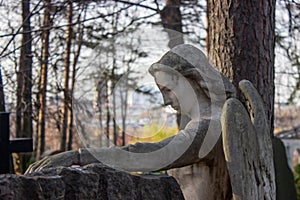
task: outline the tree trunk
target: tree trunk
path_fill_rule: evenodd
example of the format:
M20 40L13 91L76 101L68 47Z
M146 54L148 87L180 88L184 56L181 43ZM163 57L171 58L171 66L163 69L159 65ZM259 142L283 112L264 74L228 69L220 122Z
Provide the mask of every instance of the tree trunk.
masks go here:
M117 78L117 73L116 75L117 67L117 53L115 45L115 38L112 38L111 44L112 48L112 60L111 79L111 85L110 89L112 97L112 105L113 119L112 117L113 123L113 141L114 145L117 145L117 141L118 135L117 125L116 106L116 94L115 87L118 80L116 80ZM113 31L116 32L117 32L117 27L119 18L118 14L113 20L112 25L113 23Z
M102 131L104 131L103 120L104 122L103 113L104 109L103 108L105 104L105 100L103 98L104 93L105 89L105 84L106 86L105 80L103 80L100 78L98 79L100 79L97 83L95 94L95 100L94 104L97 114L98 112L99 122L99 131L100 129L99 141L100 147L104 146L102 144L103 139L102 136Z
M83 35L83 29L79 23L79 27L77 31L80 33L78 40L78 46L76 51L74 55L73 63L72 68L71 82L70 95L70 107L68 121L68 126L67 143L67 150L72 150L73 136L73 96L76 78L77 66L78 60L79 58L82 45ZM80 17L78 17L78 22L80 19Z
M37 138L38 140L36 150L36 160L40 160L41 156L45 149L45 120L46 106L47 84L48 59L49 57L49 40L51 24L50 23L50 10L51 0L47 0L45 9L44 14L44 18L43 27L44 29L42 35L42 49L41 70L40 75L39 92L38 96L39 104L38 117Z
M168 45L170 49L171 48L175 47L176 45L183 44L184 42L182 31L182 17L180 9L180 0L167 0L164 8L160 13L160 15L163 26L167 32L169 39Z
M208 8L207 12L208 20L208 38L207 43L208 54L217 69L230 79L236 87L240 80L246 79L253 83L262 97L266 108L266 112L271 133L273 132L274 82L274 55L275 35L274 31L275 25L275 0L266 1L264 0L256 0L244 2L236 0L226 1L216 0L208 0ZM238 96L242 101L241 93L238 91Z
M66 146L66 150L72 150L73 136L73 111L72 102L72 98L70 98L70 106L68 114L68 124L67 129Z
M107 81L108 83L109 78L107 78L107 80L105 90L105 97L106 101L105 105L106 113L106 146L109 147L110 145L110 123L111 117L110 108L109 103L110 105L109 96L109 91L107 90L109 90L108 86L109 88Z
M208 27L207 48L209 57L216 68L231 80L234 85L238 88L238 84L243 78L251 81L258 90L266 106L266 113L268 121L268 125L271 131L270 133L272 136L273 124L274 85L274 26L274 18L275 0L268 1L260 0L244 2L236 0L226 1L216 0L208 0L207 12L208 22ZM238 98L243 102L245 101L240 91L238 91ZM214 192L219 192L229 186L224 185ZM223 153L219 156L224 157ZM224 169L227 165L224 163ZM221 147L218 151L222 151ZM227 179L224 175L223 177Z
M22 41L20 57L19 64L19 70L17 74L17 112L16 110L17 116L16 133L17 137L25 137L32 138L32 103L31 99L32 94L31 89L32 91L32 57L31 48L32 40L30 22L30 0L22 0L22 18L23 22L22 27L23 32L22 37ZM30 160L30 155L21 154L19 158L20 160L19 172L24 173L26 169L26 163Z
M126 144L126 121L127 117L128 101L128 74L127 75L123 88L124 88L124 92L120 91L121 102L121 107L122 125L122 146L125 146ZM128 66L127 73L130 73L129 72L130 70ZM129 63L128 64L129 66Z
M2 75L1 68L0 69L0 112L5 112L5 101L4 88L2 79Z
M60 149L64 152L67 148L66 144L67 138L68 117L68 113L70 105L70 100L69 81L70 61L71 48L72 40L72 28L73 8L72 1L70 0L68 2L68 24L66 34L66 42L65 59L64 64L65 68L64 73L64 87L63 94L62 111L61 132L61 144Z
M115 73L116 69L116 54L115 49L113 46L113 65L112 72L111 77L112 75L111 83L112 81L111 87L112 97L112 101L113 119L113 141L114 145L117 145L117 138L118 136L116 120L117 116L116 115L116 93L115 88L116 82L117 82ZM112 45L114 46L114 44Z

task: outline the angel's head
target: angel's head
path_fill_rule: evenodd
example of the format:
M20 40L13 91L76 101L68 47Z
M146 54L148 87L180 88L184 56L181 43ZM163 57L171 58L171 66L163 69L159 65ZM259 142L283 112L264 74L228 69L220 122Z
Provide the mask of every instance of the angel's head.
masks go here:
M175 47L166 53L158 62L153 64L149 69L149 71L155 79L156 82L163 96L165 105L170 105L175 109L182 113L189 115L192 117L198 114L202 115L211 115L212 113L211 107L213 106L222 108L223 105L226 99L235 95L235 88L229 81L229 80L211 66L207 58L203 52L191 45L183 44Z

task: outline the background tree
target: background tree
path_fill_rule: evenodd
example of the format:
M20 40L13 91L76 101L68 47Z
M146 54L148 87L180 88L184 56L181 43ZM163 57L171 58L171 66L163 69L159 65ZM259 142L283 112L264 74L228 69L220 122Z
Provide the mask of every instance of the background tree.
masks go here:
M272 134L273 126L274 98L274 65L275 29L275 1L264 2L266 1L255 0L250 3L243 3L236 1L230 3L218 1L208 1L208 43L207 47L209 56L217 68L224 74L237 86L240 80L246 79L252 82L259 92L263 99L266 106L266 110L269 122L269 127ZM242 99L240 93L238 98Z
M73 115L73 98L75 87L76 77L78 69L78 66L77 66L79 59L82 47L83 42L84 28L83 24L80 23L81 18L83 17L83 21L86 17L86 6L87 5L83 4L78 7L80 11L78 15L76 25L77 23L77 33L75 37L75 40L77 44L77 48L74 43L74 47L73 57L71 77L70 94L70 105L68 115L68 121L67 136L66 140L67 150L71 150L72 149L73 139L73 134L74 130L73 123L74 120Z
M23 137L32 138L33 133L32 122L32 54L31 50L32 46L31 25L30 20L31 16L30 7L30 0L22 0L22 36L20 57L19 64L19 69L17 75L17 98L16 121L16 133L17 137ZM19 161L20 163L18 171L21 173L25 172L27 163L32 155L19 154Z
M68 123L68 118L69 114L68 113L71 106L70 103L72 102L70 101L71 97L69 85L70 71L70 60L72 41L72 35L73 9L73 2L70 0L68 2L67 26L66 29L66 47L65 51L64 70L64 83L63 92L62 111L62 115L61 120L62 118L61 127L61 145L60 149L65 152L67 149L66 143L67 139Z
M296 1L290 0L282 0L277 2L276 29L275 28L276 40L276 54L281 56L283 58L281 62L277 60L275 72L276 74L275 84L281 87L277 87L277 101L282 101L282 96L287 96L281 93L285 91L289 91L287 103L291 104L295 104L299 98L300 82L299 84L300 76L300 59L299 47L300 35L300 3Z
M168 38L169 36L169 41L168 45L171 49L172 48L177 45L185 43L184 42L182 31L182 17L180 9L181 5L181 1L179 0L166 0L166 4L164 8L160 11L161 20L163 27L167 30Z
M5 112L5 99L4 90L2 78L1 67L0 70L0 112Z
M39 82L38 99L38 116L36 140L36 160L40 160L41 156L45 150L45 124L46 116L45 118L46 110L47 87L48 83L48 75L49 51L49 42L51 22L50 15L51 17L50 10L51 4L51 0L47 0L46 2L45 0L45 5L43 21L42 39L41 58L41 66Z

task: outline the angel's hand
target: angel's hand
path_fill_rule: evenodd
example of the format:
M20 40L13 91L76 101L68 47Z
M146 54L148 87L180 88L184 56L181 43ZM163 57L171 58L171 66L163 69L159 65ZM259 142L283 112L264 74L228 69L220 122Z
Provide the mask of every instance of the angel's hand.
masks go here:
M26 172L24 173L27 174L33 172L38 172L44 169L49 168L61 166L67 166L65 167L71 166L75 164L79 164L79 155L78 151L68 151L55 155L46 157L30 165Z

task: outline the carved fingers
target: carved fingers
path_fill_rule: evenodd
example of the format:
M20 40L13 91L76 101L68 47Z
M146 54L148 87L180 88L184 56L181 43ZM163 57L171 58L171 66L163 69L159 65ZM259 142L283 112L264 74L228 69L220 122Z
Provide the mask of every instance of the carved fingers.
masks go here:
M41 171L41 169L45 168L49 168L52 167L50 163L51 163L50 159L49 158L51 157L47 157L43 158L43 159L36 162L30 165L28 169L26 170L25 174L29 174L29 173Z
M64 167L71 166L74 164L78 164L79 162L79 153L76 151L68 151L59 154L47 157L44 158L30 165L26 172L24 173L26 174L34 172L38 172L44 169L49 168L61 166L66 166Z

